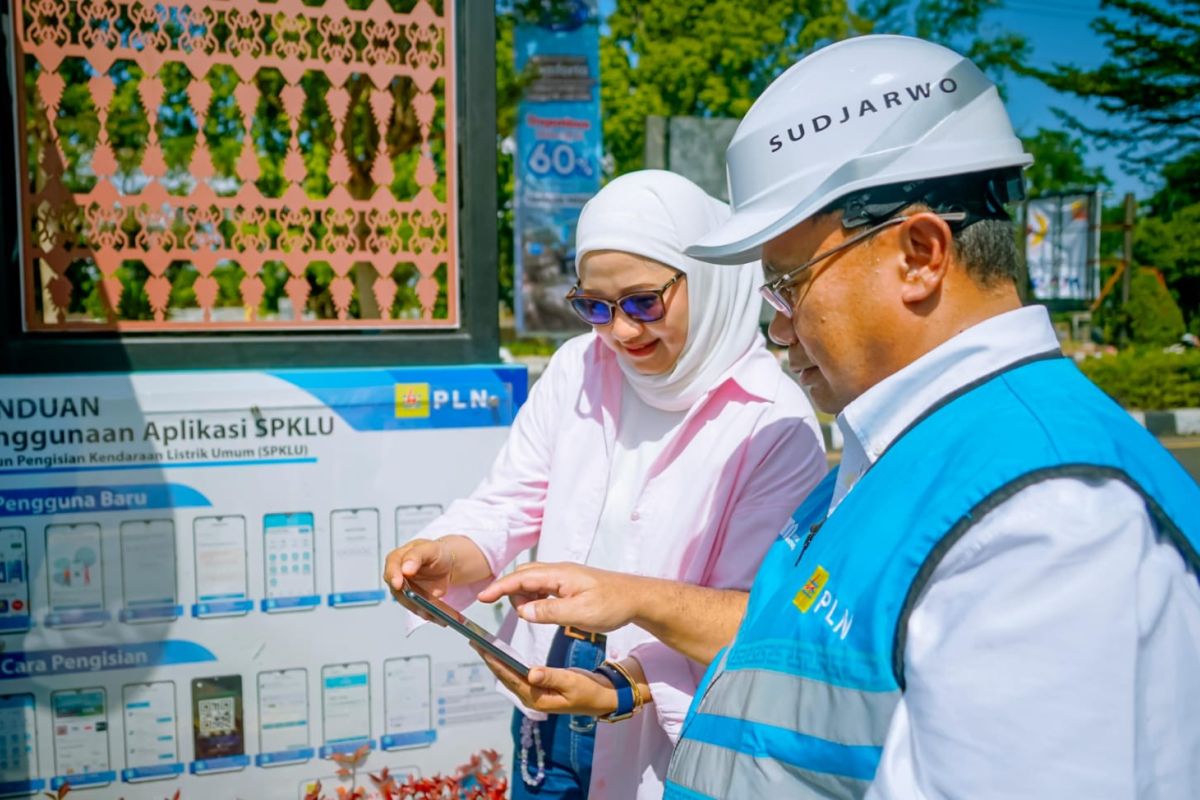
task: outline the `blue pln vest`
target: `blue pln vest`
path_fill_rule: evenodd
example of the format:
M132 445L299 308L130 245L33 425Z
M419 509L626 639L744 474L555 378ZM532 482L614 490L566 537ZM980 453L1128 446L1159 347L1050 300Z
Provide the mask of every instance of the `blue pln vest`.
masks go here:
M1162 447L1068 361L1050 354L1021 362L980 381L941 402L900 436L829 515L835 476L830 474L809 496L769 552L752 589L745 618L733 643L716 657L696 694L668 772L666 798L860 798L874 779L890 722L904 687L904 653L908 618L924 586L946 552L986 513L1022 489L1040 481L1063 477L1119 479L1141 494L1161 536L1176 546L1195 575L1200 573L1200 488ZM1047 526L1071 509L1046 508Z

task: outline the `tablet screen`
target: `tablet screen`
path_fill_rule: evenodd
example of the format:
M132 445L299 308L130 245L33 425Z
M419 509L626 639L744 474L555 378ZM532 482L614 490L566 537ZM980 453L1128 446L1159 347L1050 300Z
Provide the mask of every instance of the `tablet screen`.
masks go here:
M456 610L439 600L420 594L407 584L403 590L405 596L460 633L479 644L487 651L516 671L524 677L528 677L528 667L524 665L519 654L506 643Z

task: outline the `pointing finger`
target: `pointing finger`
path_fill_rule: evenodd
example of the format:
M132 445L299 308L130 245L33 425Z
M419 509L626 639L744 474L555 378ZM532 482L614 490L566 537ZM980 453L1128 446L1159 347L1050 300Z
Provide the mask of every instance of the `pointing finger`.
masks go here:
M571 616L572 606L569 600L557 598L531 600L520 605L517 609L519 616L527 621L542 624L556 624L560 625L577 624L581 621Z
M543 565L537 567L512 573L496 580L479 593L478 598L481 602L492 603L503 597L518 594L546 596L559 593L561 584L556 571Z

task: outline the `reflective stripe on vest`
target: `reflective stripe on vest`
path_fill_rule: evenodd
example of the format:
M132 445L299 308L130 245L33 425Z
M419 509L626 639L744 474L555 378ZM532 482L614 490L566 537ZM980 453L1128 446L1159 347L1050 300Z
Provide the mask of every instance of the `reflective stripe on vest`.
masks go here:
M676 753L682 767L671 771L671 781L664 793L664 799L697 800L715 798L767 798L786 797L790 800L816 800L820 798L851 800L862 797L869 785L867 780L803 769L773 755L761 757L741 752L726 746L689 738L680 741ZM875 752L870 758L878 758Z
M704 712L713 716L737 718L849 746L881 746L900 695L896 690L876 692L845 688L795 675L768 670L744 669L722 673L719 693L714 693L704 707ZM784 698L798 698L797 702L780 702ZM831 707L840 710L837 715L829 714Z

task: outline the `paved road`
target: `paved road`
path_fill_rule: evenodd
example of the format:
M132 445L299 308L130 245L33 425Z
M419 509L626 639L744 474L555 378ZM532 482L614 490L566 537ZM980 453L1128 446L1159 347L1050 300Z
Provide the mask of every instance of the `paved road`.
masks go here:
M1168 437L1160 440L1168 449L1183 465L1200 484L1200 436L1190 436L1188 437ZM837 464L840 459L840 452L829 453L829 462L831 467Z
M1193 436L1189 437L1181 437L1163 438L1162 442L1183 465L1198 482L1200 482L1200 436Z

